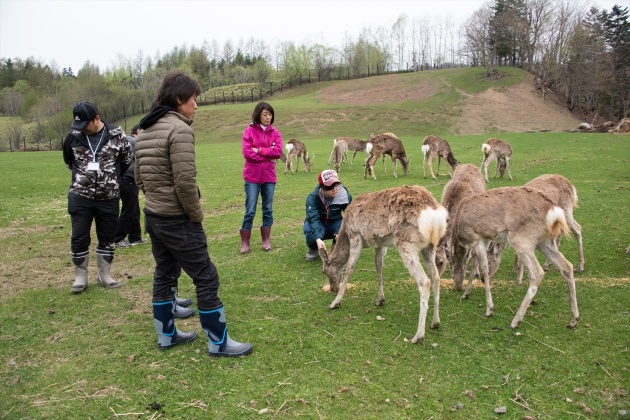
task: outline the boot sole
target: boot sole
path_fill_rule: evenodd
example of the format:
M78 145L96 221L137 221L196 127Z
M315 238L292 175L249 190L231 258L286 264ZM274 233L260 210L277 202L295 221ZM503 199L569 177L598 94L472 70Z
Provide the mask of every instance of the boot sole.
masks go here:
M71 292L75 294L82 293L87 287L88 286L73 287L75 286L71 287Z
M253 351L253 346L250 347L250 348L243 352L239 353L212 353L208 352L209 356L217 358L220 357L241 357L246 356L252 353Z
M107 285L101 282L100 277L96 280L99 285L107 289L113 289L118 288L122 285L118 282L109 284L110 285Z

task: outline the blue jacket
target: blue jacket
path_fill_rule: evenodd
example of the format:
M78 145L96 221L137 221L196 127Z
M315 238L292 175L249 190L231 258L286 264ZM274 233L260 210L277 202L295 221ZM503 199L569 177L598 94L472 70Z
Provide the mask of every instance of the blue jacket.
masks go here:
M325 225L338 220L342 220L342 214L353 199L345 186L341 185L336 195L329 205L326 204L323 191L318 183L316 188L307 196L306 203L306 220L310 224L313 236L317 239L323 239L325 232Z

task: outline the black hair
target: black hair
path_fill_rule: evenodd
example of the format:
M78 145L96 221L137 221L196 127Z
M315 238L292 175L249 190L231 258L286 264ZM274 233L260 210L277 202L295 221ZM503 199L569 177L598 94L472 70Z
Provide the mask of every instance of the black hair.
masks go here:
M153 110L154 109L159 106L167 106L177 110L181 104L186 102L195 95L200 95L202 91L201 85L194 79L180 71L167 74L164 78L155 100L152 105Z
M270 124L273 124L275 114L272 106L269 104L265 102L259 102L256 106L253 112L252 117L252 121L255 123L260 124L260 116L263 110L268 110L272 115L271 121Z

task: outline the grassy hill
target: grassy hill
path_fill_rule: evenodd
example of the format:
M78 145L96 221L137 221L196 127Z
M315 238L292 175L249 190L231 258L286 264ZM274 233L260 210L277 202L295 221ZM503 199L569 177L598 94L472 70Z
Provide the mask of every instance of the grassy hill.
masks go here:
M275 109L275 125L282 133L284 139L297 138L302 140L319 139L332 139L339 136L351 136L367 140L368 133L393 132L400 137L411 136L473 134L548 130L557 131L576 127L578 123L562 105L537 98L529 73L518 68L501 68L497 77L487 79L483 68L465 68L381 76L345 81L322 82L306 85L265 98ZM199 144L207 143L240 141L243 130L250 121L254 103L204 106L199 108L193 125ZM514 126L515 120L534 121L530 124ZM482 124L471 122L471 118L483 119ZM517 89L522 92L519 96L513 94ZM135 121L126 122L129 129ZM528 97L529 108L522 96ZM471 131L473 125L480 126ZM471 112L482 116L477 118Z

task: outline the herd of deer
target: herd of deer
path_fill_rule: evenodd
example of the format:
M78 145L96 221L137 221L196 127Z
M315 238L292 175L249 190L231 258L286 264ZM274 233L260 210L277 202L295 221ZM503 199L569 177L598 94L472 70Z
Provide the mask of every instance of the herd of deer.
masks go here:
M482 145L483 159L480 167L457 162L448 143L439 137L431 135L425 138L422 145L424 177L428 163L432 178L437 179L432 167L433 159L438 158L437 175L442 157L449 163L451 180L444 187L441 203L437 202L430 192L422 186L403 186L360 195L347 208L336 243L330 251L320 250L324 272L329 280L330 290L338 294L329 307L338 309L362 248L374 247L378 286L376 305L384 304L382 266L388 247L396 247L409 274L415 279L420 295L418 328L411 343L423 342L425 335L425 322L432 288L434 307L431 328L438 328L440 324L439 311L440 277L449 264L456 290L462 290L468 262L472 261L469 280L463 298L470 297L473 277L477 272L486 286L486 317L494 314L490 279L497 270L504 249L508 245L514 249L516 256L517 284L521 283L524 268L528 272L529 284L526 294L509 327L516 328L522 320L540 285L544 272L533 251L537 249L552 263L558 268L567 285L571 315L568 327L574 328L579 321L573 266L558 249L559 238L571 231L577 240L579 256L578 271L584 271L584 258L580 225L573 219L573 209L577 204L577 193L570 181L560 175L543 175L522 186L486 189L489 162L496 162L494 177L507 171L511 181L510 163L511 149L509 144L496 138L489 139ZM335 139L329 162L339 171L350 149L354 152L350 166L358 150L367 153L364 176L371 174L375 179L374 164L380 156L390 155L397 177L397 161L401 162L406 175L409 162L401 141L392 133L370 135L368 142L346 137ZM303 160L305 172L310 169L310 160L302 143L292 138L287 147L286 167L293 171L292 160L296 157ZM418 257L421 252L430 277L425 272Z

